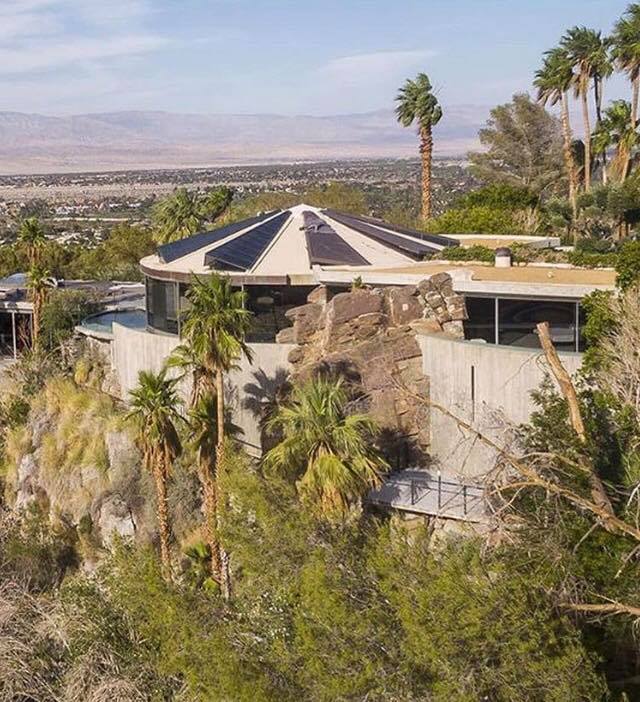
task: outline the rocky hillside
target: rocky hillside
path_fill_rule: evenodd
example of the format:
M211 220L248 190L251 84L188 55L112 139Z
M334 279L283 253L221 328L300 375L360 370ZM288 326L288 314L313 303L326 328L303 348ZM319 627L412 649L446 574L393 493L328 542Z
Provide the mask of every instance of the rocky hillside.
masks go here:
M422 354L415 335L420 331L463 337L463 321L466 317L464 298L453 291L451 276L442 272L415 286L392 287L381 289L357 289L332 296L326 287L317 288L309 296L307 304L289 311L293 326L280 332L278 342L299 344L289 355L294 377L307 375L321 368L346 375L363 388L366 398L367 409L386 432L385 441L404 454L404 460L410 460L412 451L423 457L428 451L430 436L427 407L409 399L405 388L418 395L428 396L429 381L422 373Z

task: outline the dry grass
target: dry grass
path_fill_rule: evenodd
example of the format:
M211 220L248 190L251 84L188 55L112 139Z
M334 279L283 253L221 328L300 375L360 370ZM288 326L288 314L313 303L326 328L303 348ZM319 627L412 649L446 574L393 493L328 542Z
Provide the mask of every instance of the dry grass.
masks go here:
M106 471L108 467L108 457L104 439L106 432L119 427L121 423L112 399L100 392L77 386L71 379L55 378L46 385L43 396L34 403L33 411L43 413L47 418L47 424L51 429L43 435L40 457L42 468L50 473L67 472L88 466L95 466Z

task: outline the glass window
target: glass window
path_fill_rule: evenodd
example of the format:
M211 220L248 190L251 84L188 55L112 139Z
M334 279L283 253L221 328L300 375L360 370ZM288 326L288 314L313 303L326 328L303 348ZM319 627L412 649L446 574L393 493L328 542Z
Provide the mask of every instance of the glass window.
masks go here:
M465 339L470 340L482 340L488 343L495 343L495 298L471 297L467 297L465 301L467 309L468 319L464 322L465 334Z
M499 344L518 346L528 348L540 348L536 327L539 322L546 321L550 324L551 337L554 344L559 350L576 351L576 310L575 303L569 302L514 300L500 298L499 303Z
M178 334L177 289L176 284L172 282L156 280L148 277L146 282L147 298L147 319L148 323L152 328L174 334Z

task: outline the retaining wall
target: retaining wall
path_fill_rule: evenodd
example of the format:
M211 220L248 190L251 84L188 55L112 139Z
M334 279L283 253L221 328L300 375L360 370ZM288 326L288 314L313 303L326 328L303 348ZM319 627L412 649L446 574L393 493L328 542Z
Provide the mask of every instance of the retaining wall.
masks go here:
M429 378L431 402L442 406L477 430L483 432L501 445L508 446L513 440L513 425L527 422L535 406L531 394L544 379L547 368L542 351L457 340L442 335L420 334L417 339L423 355L423 372ZM470 432L463 430L456 421L432 406L430 426L430 453L444 471L472 477L481 475L495 465L496 453L485 446ZM582 355L576 353L560 353L560 358L571 375L581 367Z
M226 381L225 394L228 405L232 410L232 420L243 432L238 437L250 454L258 456L261 452L261 436L259 421L261 407L273 397L278 386L288 373L289 365L287 357L294 344L248 344L253 353L253 364L243 358L239 364L239 368L230 373ZM129 328L114 322L111 356L123 398L137 385L138 373L142 370L159 371L167 358L179 343L178 337L148 332L144 330ZM186 382L181 391L185 397L188 393L188 387Z

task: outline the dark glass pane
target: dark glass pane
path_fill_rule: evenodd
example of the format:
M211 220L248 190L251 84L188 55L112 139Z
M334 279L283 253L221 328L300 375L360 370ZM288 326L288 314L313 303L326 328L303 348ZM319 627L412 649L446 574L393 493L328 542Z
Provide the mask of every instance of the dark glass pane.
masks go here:
M540 348L536 327L537 323L547 321L550 326L552 340L558 350L575 351L576 338L575 319L575 304L570 302L539 301L523 300L499 299L499 344L518 346L528 348Z
M495 298L469 297L465 299L467 310L468 320L464 322L465 334L465 339L470 340L482 340L488 343L495 343Z
M584 334L584 329L586 322L586 312L582 305L579 305L579 351L584 352L588 347Z
M155 329L175 334L178 332L177 313L177 291L175 283L147 278L147 318L149 326Z
M306 304L308 295L314 288L309 286L257 286L249 285L245 287L246 301L246 307L253 313L252 326L247 338L251 342L273 343L279 331L292 325L291 320L286 317L286 312L291 309Z

